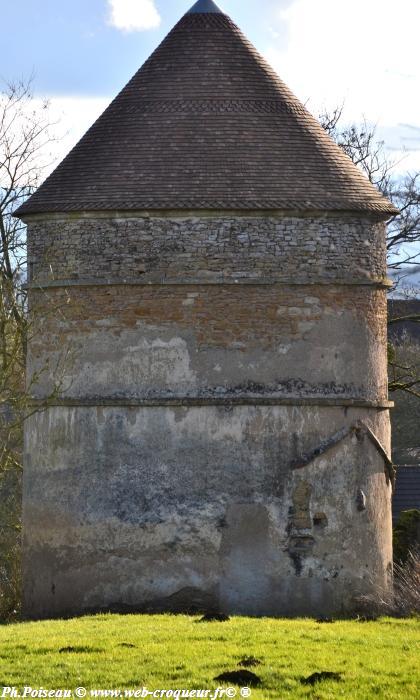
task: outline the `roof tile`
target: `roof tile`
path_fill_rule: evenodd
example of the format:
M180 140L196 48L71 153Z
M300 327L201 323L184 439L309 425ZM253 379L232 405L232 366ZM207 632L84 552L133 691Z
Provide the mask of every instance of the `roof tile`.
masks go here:
M287 209L373 212L384 217L396 210L368 181L278 77L231 20L213 4L200 1L178 23L137 73L63 161L38 190L16 213L19 217L34 213L98 210L184 209Z

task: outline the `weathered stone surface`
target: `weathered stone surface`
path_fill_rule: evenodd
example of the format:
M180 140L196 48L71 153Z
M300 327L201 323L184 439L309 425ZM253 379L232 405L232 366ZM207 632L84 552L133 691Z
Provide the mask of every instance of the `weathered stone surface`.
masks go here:
M313 517L313 522L314 526L319 527L324 527L328 526L328 519L325 513L321 512L316 512Z
M155 216L84 218L68 215L29 223L29 254L32 280L38 283L53 280L67 279L72 280L117 278L130 279L141 277L146 281L178 281L184 278L200 281L255 280L303 281L383 278L386 274L384 224L368 218L341 215L297 216L213 216Z
M291 523L292 527L298 530L303 529L311 529L312 524L309 505L312 489L311 485L305 481L300 481L297 485L292 495L292 501L293 505L291 509L292 513Z
M286 285L248 286L207 285L153 286L116 285L108 287L87 287L53 288L31 293L32 305L38 304L46 316L30 347L30 368L39 373L48 357L53 368L65 348L70 352L64 378L64 392L66 396L153 397L176 396L234 398L242 395L340 397L379 400L387 398L386 349L386 294L384 290L368 287L331 285L291 286ZM37 396L46 395L52 376L42 372L35 391ZM46 302L55 312L44 312Z
M26 437L25 510L25 611L45 615L121 606L143 609L160 609L198 604L200 590L204 607L249 614L305 614L351 610L356 594L378 581L385 583L391 557L390 488L386 483L382 458L370 442L348 437L325 458L319 458L302 470L289 471L291 460L331 432L362 418L389 444L386 414L362 409L271 407L237 407L227 411L222 408L79 408L65 409L56 407L30 419ZM355 497L359 487L367 494L367 510L360 514ZM328 519L328 528L317 528L310 519L321 510ZM289 515L291 505L301 507L308 516L305 522Z
M380 282L386 272L383 224L350 216L204 216L48 217L30 222L31 307L35 323L28 354L28 375L35 398L46 403L58 377L60 384L48 408L27 420L25 441L24 518L24 594L26 615L47 616L96 610L207 610L256 615L331 615L353 611L357 596L390 583L391 532L386 357L386 296ZM365 494L365 509L359 511L357 493Z

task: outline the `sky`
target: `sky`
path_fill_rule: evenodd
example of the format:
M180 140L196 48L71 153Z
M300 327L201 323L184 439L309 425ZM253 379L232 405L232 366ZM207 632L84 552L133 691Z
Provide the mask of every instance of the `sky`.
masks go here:
M418 28L420 24L420 2L415 0L244 0L220 0L219 5L240 27L293 91L315 115L328 108L344 104L344 116L347 121L360 121L364 118L377 126L379 137L384 140L400 171L420 169L420 65L418 47ZM60 159L76 142L147 58L177 21L193 5L193 0L22 0L16 5L9 0L0 0L2 25L10 30L2 34L0 80L10 81L33 74L35 94L40 98L49 97L54 118L60 118L59 129L63 137L57 148L56 158Z

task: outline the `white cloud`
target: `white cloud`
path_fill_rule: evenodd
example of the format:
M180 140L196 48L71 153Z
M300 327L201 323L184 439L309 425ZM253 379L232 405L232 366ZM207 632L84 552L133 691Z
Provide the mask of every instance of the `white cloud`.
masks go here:
M153 0L108 0L109 10L109 24L118 29L129 32L146 30L155 28L160 25L161 19L158 11Z
M418 96L420 92L420 64L418 60L418 28L420 24L420 4L409 0L400 0L396 6L395 0L354 0L350 3L341 3L335 0L296 0L285 7L281 0L276 0L278 25L287 29L265 50L265 56L296 95L315 113L324 106L331 108L345 103L344 115L346 120L359 120L363 117L385 129L393 128L392 148L404 155L403 150L411 152L410 159L405 158L404 163L420 163L419 143L412 138L420 136L420 117ZM413 125L411 131L400 127L404 124Z
M363 113L375 120L387 119L410 122L419 118L418 95L420 84L420 66L418 60L418 27L420 23L420 5L412 0L399 0L397 12L394 0L352 0L351 4L338 4L336 0L297 0L284 10L278 9L280 21L287 21L289 41L283 46L272 44L266 55L273 62L283 78L300 97L317 103L321 101L339 103L344 99L348 110L354 115Z

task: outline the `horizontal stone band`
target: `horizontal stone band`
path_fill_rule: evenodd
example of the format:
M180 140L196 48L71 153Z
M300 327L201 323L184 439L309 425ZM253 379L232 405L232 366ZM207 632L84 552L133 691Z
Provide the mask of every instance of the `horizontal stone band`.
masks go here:
M277 285L282 286L315 286L319 285L330 286L373 286L388 289L394 285L390 279L370 279L366 278L349 280L339 279L323 279L308 281L293 280L257 279L242 278L236 279L220 279L212 280L208 279L190 278L173 280L159 279L150 279L145 276L122 279L113 278L107 279L68 279L33 282L26 285L26 289L36 289L40 290L57 287L84 287L107 286L157 286L170 285L175 286L202 285L221 286L226 285L269 286Z
M198 397L172 397L144 398L117 398L107 397L47 399L38 398L30 400L32 406L45 408L54 407L139 407L222 406L304 406L373 408L383 410L394 407L394 402L386 400L371 401L358 398L344 398L310 397L301 398L285 397L261 397L249 395L242 396Z

